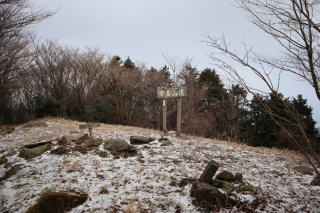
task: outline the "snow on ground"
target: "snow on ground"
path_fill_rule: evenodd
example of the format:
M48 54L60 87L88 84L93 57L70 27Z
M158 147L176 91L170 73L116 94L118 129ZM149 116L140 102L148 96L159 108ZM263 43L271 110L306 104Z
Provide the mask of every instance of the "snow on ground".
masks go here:
M192 203L190 196L190 184L182 188L169 183L178 181L183 177L198 178L210 160L216 160L221 166L218 171L227 170L234 173L241 172L245 182L256 188L259 199L264 201L256 211L261 212L320 212L320 188L309 184L313 177L309 175L302 175L294 171L293 167L300 165L307 165L302 157L293 152L274 149L258 148L228 142L189 136L176 137L173 131L167 137L174 145L161 147L158 141L152 142L148 145L138 145L139 153L135 157L117 158L110 154L107 158L102 158L92 152L83 155L76 151L64 156L51 155L49 150L37 158L27 161L15 155L7 158L12 165L21 165L22 169L8 179L0 183L0 212L7 209L11 212L25 212L28 207L34 204L41 192L46 189L83 191L89 194L89 199L81 206L75 208L70 212L174 212L179 209L183 212L197 212L197 208ZM79 122L60 119L47 119L48 127L41 127L27 128L17 127L13 133L0 137L0 156L17 149L26 144L42 141L51 140L56 143L57 139L65 135L80 135L84 133L78 130ZM95 137L100 137L104 139L115 138L121 138L129 141L130 135L137 135L160 138L160 131L131 127L107 125L102 126L93 130ZM244 193L237 196L243 201L252 202L255 198L249 194ZM0 165L0 178L9 169ZM237 212L237 209L222 209L221 212ZM98 148L102 149L103 145Z

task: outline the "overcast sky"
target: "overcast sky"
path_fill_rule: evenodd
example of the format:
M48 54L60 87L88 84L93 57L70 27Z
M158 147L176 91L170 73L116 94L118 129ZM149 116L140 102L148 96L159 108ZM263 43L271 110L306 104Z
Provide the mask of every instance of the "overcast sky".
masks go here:
M79 48L94 47L98 48L103 52L110 55L119 55L123 60L129 56L133 61L160 68L167 63L161 53L178 58L181 62L187 57L192 58L192 64L201 70L207 67L213 68L212 62L208 56L212 50L203 41L206 34L217 36L224 34L231 43L234 49L242 48L241 44L244 40L259 53L265 56L279 55L275 42L250 23L246 13L233 5L232 0L115 0L35 0L31 0L37 8L44 8L50 11L58 11L55 15L39 24L33 26L33 30L39 39L53 39L72 47ZM320 122L320 111L316 97L310 88L293 76L285 76L281 88L281 92L290 97L301 94L308 99L308 104L314 108L314 119ZM252 85L257 86L260 84L252 76L248 76Z

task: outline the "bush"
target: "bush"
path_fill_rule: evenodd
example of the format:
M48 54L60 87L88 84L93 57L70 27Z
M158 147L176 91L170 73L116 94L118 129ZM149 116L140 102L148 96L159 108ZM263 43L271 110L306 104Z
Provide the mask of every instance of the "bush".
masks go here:
M65 104L63 100L58 100L52 97L46 98L41 97L37 97L35 103L35 112L37 117L52 116L64 116L66 113L66 108Z
M107 98L99 98L101 99L96 99L86 110L86 116L87 120L89 120L104 123L115 123L116 119L115 118L115 105L113 101L111 99Z

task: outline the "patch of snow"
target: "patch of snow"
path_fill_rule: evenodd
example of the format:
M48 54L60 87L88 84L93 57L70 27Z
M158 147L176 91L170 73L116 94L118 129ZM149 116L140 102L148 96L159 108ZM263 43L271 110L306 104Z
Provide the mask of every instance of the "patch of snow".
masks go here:
M256 211L261 212L320 212L320 187L310 186L313 176L300 174L291 169L296 165L305 161L299 156L293 156L274 149L260 149L252 147L214 140L188 136L181 138L175 137L175 132L169 132L167 137L174 145L161 147L161 142L156 140L146 145L138 145L138 156L117 159L111 154L106 158L101 158L93 151L83 155L77 152L71 152L67 155L59 156L51 155L49 150L40 156L28 161L21 158L17 154L8 158L8 162L13 165L21 165L22 169L6 180L0 183L0 211L7 210L14 212L23 212L37 200L39 194L46 189L80 191L88 193L89 199L82 205L71 210L71 212L110 212L115 211L122 212L128 209L135 211L151 210L155 212L175 212L178 207L183 212L197 212L197 208L193 205L190 196L191 184L182 188L171 185L172 180L179 180L183 177L198 178L210 160L216 160L220 165L219 171L225 170L242 173L244 181L255 188L257 195L242 193L236 194L241 201L251 203L258 197L267 203L265 207ZM58 122L48 120L49 128L17 128L13 133L0 137L0 150L4 151L1 156L11 150L17 150L24 145L41 141L52 140L56 149L57 138L71 134L78 129L79 122L65 121ZM160 139L160 132L132 127L101 125L102 126L93 130L94 136L104 139L113 138L121 138L129 141L130 135L140 135ZM0 172L1 176L9 169L0 164ZM237 209L222 209L221 212L237 212ZM101 144L98 149L104 150Z

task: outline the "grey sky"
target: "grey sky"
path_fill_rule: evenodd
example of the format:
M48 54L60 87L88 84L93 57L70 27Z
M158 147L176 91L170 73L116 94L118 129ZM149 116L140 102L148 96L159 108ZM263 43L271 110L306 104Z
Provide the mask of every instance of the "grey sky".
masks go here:
M161 53L174 57L178 57L182 62L186 57L192 58L192 64L201 70L207 67L212 67L212 62L208 56L212 50L201 41L206 33L210 35L219 36L223 33L232 44L234 49L242 48L241 43L244 40L258 52L268 56L273 56L278 54L277 48L272 40L250 23L246 13L232 5L232 1L226 0L107 0L95 0L91 1L85 0L31 0L37 8L45 8L50 11L58 10L57 14L41 23L33 26L35 34L41 39L56 39L62 44L66 44L76 48L96 47L106 54L117 55L124 59L129 56L135 61L145 63L148 67L153 66L159 68L167 63ZM314 108L314 119L320 122L320 112L317 99L313 91L302 82L297 81L297 78L285 75L281 90L286 96L293 96L301 94L308 99L308 103ZM260 85L255 79L249 76L253 86Z

